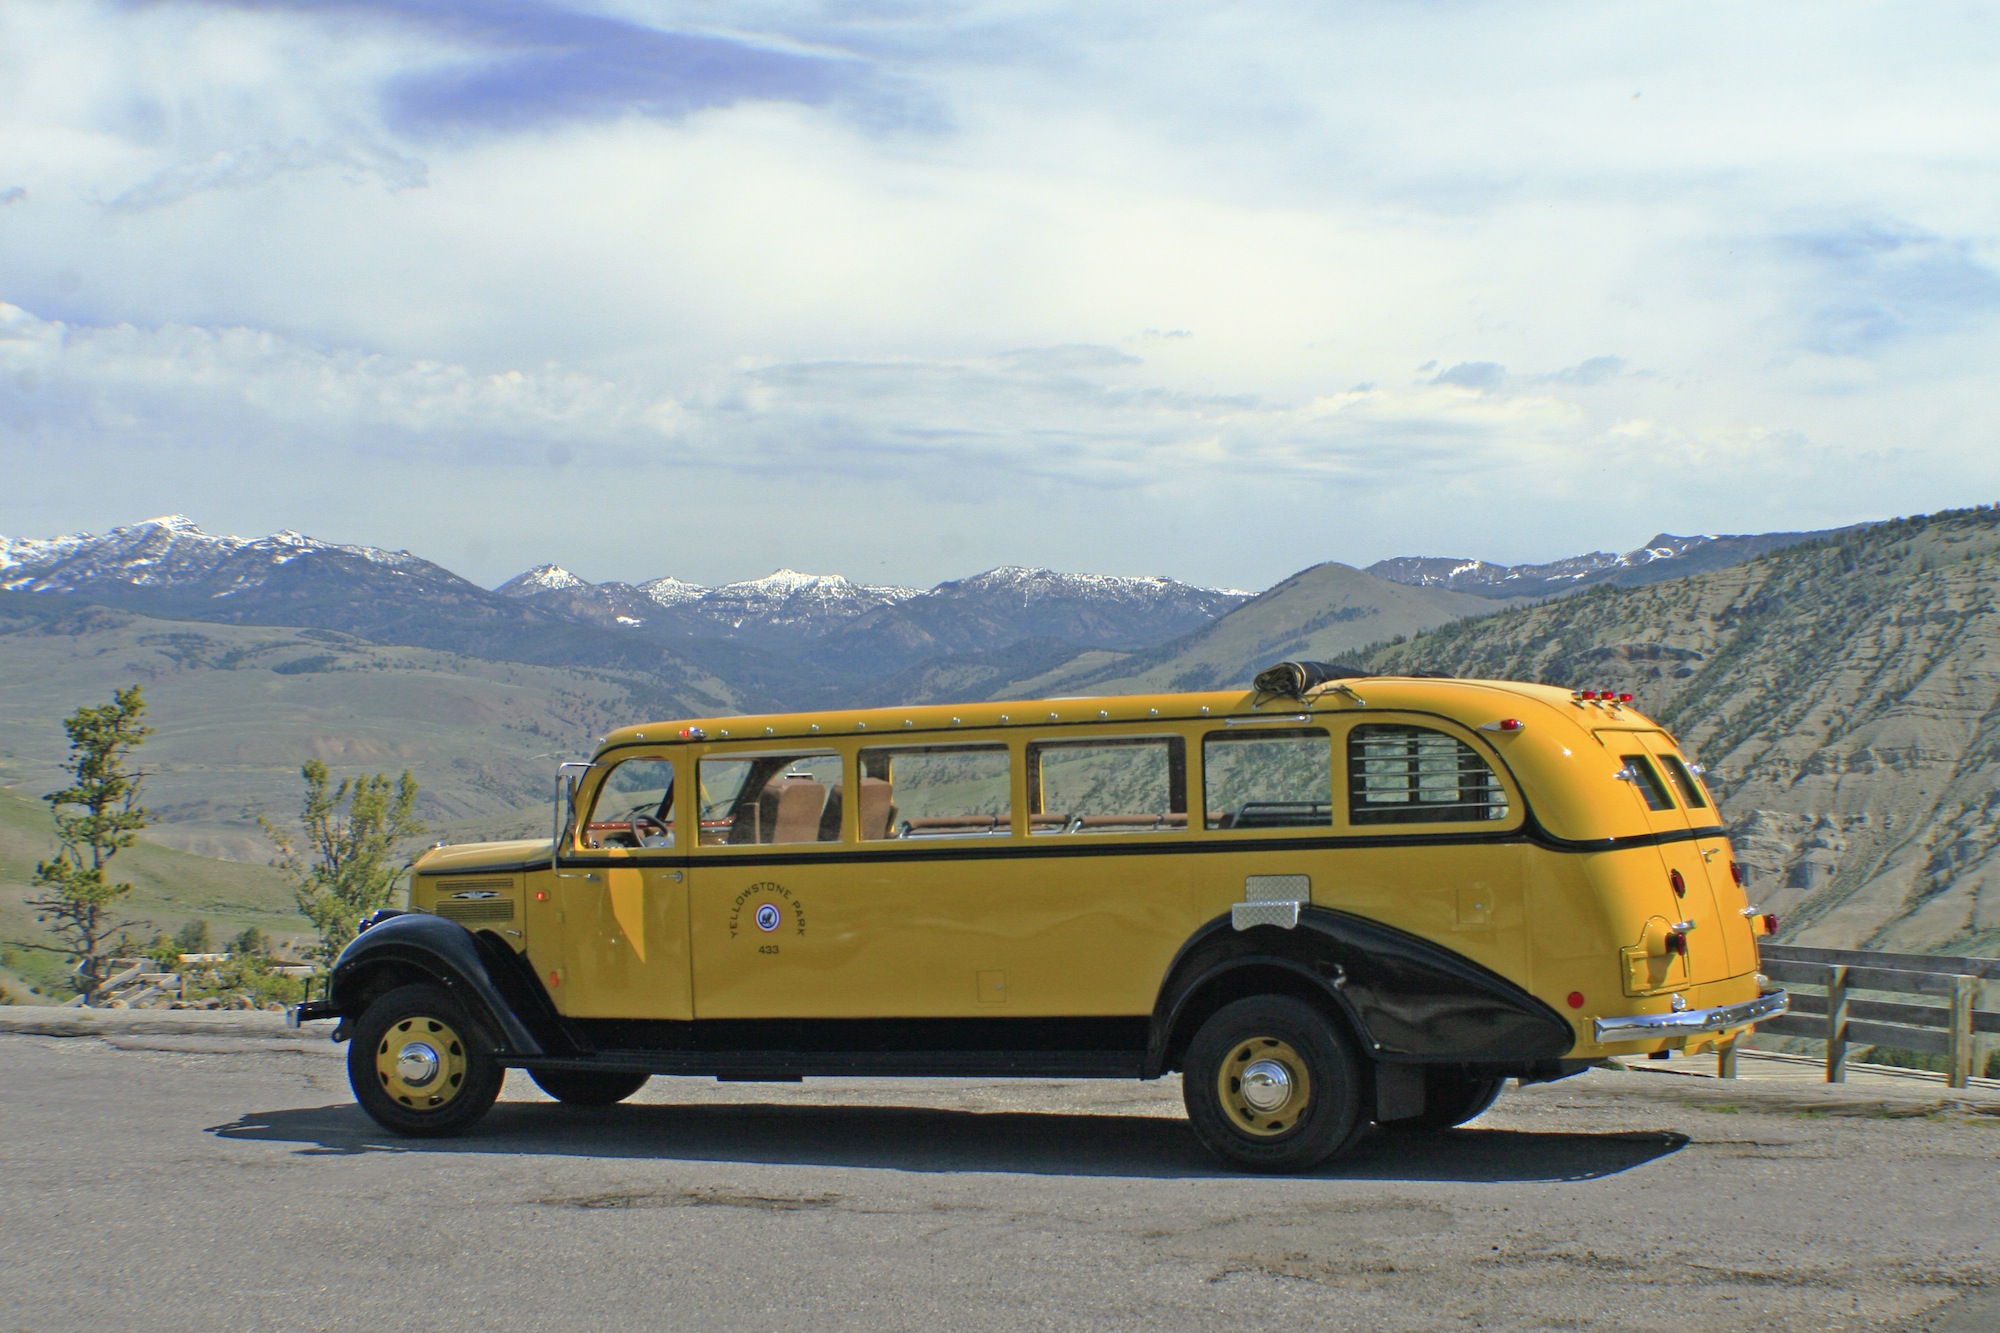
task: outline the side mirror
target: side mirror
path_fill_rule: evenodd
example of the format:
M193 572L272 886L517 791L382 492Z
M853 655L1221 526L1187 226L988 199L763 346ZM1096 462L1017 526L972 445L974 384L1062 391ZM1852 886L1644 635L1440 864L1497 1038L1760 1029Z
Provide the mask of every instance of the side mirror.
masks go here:
M580 782L569 770L578 769L588 770L592 765L579 761L565 761L559 765L555 781L551 859L551 872L559 870L561 846L565 830L573 816Z

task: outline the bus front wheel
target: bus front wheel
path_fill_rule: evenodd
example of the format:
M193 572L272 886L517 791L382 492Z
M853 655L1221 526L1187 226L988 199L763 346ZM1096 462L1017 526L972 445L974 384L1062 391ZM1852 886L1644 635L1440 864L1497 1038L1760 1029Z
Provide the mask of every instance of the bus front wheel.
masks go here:
M1276 1173L1309 1170L1352 1143L1363 1125L1361 1069L1345 1038L1322 1012L1295 998L1273 995L1241 999L1219 1009L1197 1030L1184 1061L1183 1094L1190 1121L1203 1144L1226 1163L1249 1170Z
M386 1129L407 1136L438 1136L460 1133L485 1114L497 1097L505 1074L489 1053L468 1016L448 992L433 984L402 985L370 1004L357 1022L346 1059L351 1085L363 1109Z

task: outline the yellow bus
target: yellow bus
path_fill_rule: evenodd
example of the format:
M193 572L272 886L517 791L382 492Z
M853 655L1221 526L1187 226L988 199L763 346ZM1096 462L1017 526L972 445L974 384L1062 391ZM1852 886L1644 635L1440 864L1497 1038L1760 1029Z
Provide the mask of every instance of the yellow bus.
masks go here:
M486 1112L511 1066L564 1102L606 1105L631 1095L654 1073L786 1081L832 1075L1157 1078L1178 1071L1192 1128L1225 1161L1256 1171L1304 1170L1344 1150L1369 1130L1441 1130L1484 1112L1505 1082L1560 1079L1610 1057L1717 1048L1787 1005L1759 972L1758 937L1777 925L1754 905L1699 767L1625 695L1496 681L1369 676L1318 663L1281 663L1248 691L1026 701L682 720L625 727L559 775L552 839L433 848L414 864L410 911L378 914L335 963L326 999L301 1007L296 1019L339 1016L356 1098L386 1128L411 1135L459 1132Z

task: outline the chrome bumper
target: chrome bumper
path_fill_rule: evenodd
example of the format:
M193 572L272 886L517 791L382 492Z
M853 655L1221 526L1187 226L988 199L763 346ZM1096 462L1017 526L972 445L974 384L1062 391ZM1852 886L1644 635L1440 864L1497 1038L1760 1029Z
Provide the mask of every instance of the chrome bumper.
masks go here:
M1764 991L1757 999L1714 1008L1645 1015L1599 1018L1593 1024L1596 1042L1602 1044L1704 1034L1725 1031L1785 1013L1789 1007L1789 996L1783 989Z

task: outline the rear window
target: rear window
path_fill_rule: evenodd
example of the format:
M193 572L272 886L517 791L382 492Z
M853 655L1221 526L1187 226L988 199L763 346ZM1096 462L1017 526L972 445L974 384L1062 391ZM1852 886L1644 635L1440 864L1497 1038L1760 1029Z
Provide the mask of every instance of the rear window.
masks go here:
M1428 728L1390 724L1365 724L1354 727L1348 745L1350 818L1355 825L1445 822L1484 822L1507 817L1508 797L1495 772L1474 749L1451 735Z
M1708 803L1700 784L1688 765L1675 755L1662 755L1660 759L1675 787L1680 793L1684 804L1690 808L1697 809L1707 808Z
M1626 776L1640 792L1651 810L1660 811L1674 809L1674 803L1658 771L1646 755L1633 754L1622 756L1625 767L1621 776Z

